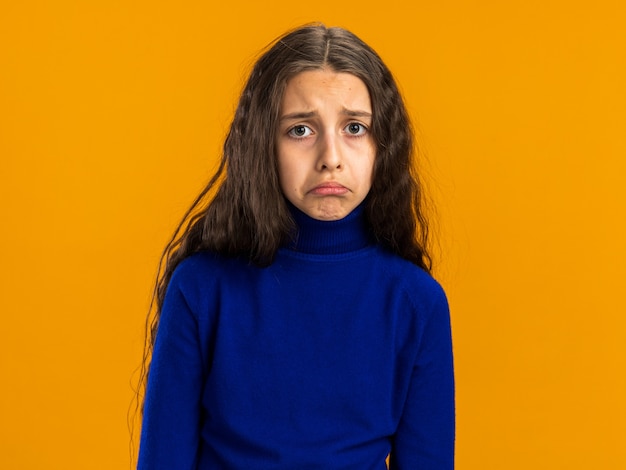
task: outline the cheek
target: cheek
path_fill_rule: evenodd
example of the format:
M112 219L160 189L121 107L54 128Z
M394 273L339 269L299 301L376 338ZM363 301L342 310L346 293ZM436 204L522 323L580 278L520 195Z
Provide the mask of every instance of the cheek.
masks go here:
M282 186L285 179L289 172L288 163L287 158L286 160L285 155L280 145L279 145L277 149L276 164L279 181Z
M368 181L368 186L371 187L374 179L375 174L376 162L376 157L375 150L372 146L370 153L368 157L368 163L364 166L363 170L363 174L364 178Z
M278 175L282 185L292 186L304 178L306 171L306 167L303 157L295 152L286 152L284 153L279 153L277 160Z
M284 167L280 164L278 166L278 175L279 183L280 187L283 192L283 193L287 191L289 186L288 181L287 172L286 172Z
M278 163L278 173L279 183L281 188L284 193L292 192L295 188L297 179L297 172L296 172L292 162L279 158Z

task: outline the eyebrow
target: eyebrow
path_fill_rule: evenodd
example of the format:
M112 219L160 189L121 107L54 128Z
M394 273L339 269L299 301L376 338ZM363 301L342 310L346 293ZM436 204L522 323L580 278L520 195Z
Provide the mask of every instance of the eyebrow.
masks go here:
M296 112L287 114L280 117L280 121L289 120L296 120L305 119L313 117L317 115L317 112L311 111L313 112Z
M280 117L280 121L291 120L295 120L306 119L317 116L318 114L315 110L310 112L297 112L286 114ZM353 117L359 117L372 118L372 113L360 110L351 110L344 108L341 113L348 116Z
M364 111L360 110L350 110L345 108L342 110L342 114L353 117L364 117L371 118L372 114L369 112Z

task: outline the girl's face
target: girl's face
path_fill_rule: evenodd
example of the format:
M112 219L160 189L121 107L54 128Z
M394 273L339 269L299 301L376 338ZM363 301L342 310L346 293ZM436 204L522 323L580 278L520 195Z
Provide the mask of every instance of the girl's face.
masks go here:
M288 81L282 100L277 143L277 154L279 178L282 191L288 200L299 209L314 219L323 220L337 220L346 216L365 199L371 187L375 155L375 144L370 133L372 114L370 98L366 85L356 76L346 73L337 73L327 69L301 72Z

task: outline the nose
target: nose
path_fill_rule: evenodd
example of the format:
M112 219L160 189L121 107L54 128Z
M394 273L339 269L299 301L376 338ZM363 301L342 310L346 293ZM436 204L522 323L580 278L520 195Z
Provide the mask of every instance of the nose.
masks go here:
M342 154L339 140L339 137L327 132L320 141L320 145L318 159L318 171L328 170L331 171L342 169Z

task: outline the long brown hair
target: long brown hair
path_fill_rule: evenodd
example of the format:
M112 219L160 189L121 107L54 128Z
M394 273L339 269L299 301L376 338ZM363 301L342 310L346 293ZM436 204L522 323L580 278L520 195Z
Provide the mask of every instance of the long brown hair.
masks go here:
M166 290L173 272L182 260L197 252L208 250L227 256L242 256L258 266L271 264L278 249L293 233L294 224L278 182L275 143L282 97L287 81L302 71L325 68L355 75L367 85L372 105L372 135L376 145L376 156L372 186L365 203L365 216L378 243L429 272L432 264L428 249L428 227L423 207L422 188L413 163L413 132L403 100L392 75L375 51L349 31L339 28L328 28L321 24L312 24L295 29L274 41L258 59L243 90L224 145L220 164L215 174L187 211L162 255L151 308L147 321L145 350L140 382L141 392L145 390L150 360Z

